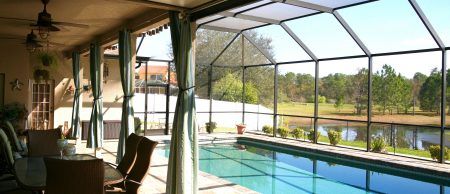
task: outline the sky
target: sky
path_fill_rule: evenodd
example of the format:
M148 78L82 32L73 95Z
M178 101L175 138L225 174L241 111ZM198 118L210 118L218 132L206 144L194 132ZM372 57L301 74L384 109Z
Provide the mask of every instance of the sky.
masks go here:
M338 11L372 53L379 53L421 49L436 48L437 46L407 0L381 0L375 2L344 9ZM294 32L310 49L318 58L325 58L364 54L358 46L334 17L330 14L325 13L290 21L286 23ZM374 57L373 72L379 71L384 64L388 64L394 67L396 71L408 78L412 78L417 71L428 75L434 68L441 68L441 52L425 53L379 57ZM269 25L255 30L261 35L272 39L272 43L275 61L281 62L311 59L279 25ZM450 46L450 9L450 0L416 0L447 47ZM165 30L156 36L146 37L138 55L152 57L158 59L169 59L170 30ZM340 73L353 74L362 68L367 68L367 58L320 62L319 69L319 77L323 77L331 73ZM292 72L314 74L314 64L308 63L289 65L280 68L280 73Z

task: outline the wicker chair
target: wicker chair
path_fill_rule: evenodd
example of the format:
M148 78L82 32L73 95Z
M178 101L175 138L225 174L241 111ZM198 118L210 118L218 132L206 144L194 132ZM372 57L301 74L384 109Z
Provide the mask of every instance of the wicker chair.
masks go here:
M7 172L4 175L3 172L0 176L0 193L5 194L10 194L31 193L28 191L22 190L18 185L15 179L13 168L14 163L16 158L13 153L10 143L6 134L3 129L0 129L0 155L5 158Z
M124 188L112 190L107 191L107 193L119 193L136 194L139 188L149 169L150 165L151 158L153 151L158 143L154 141L150 140L146 138L142 138L138 146L136 160L130 172L126 178L124 182Z
M135 161L138 146L143 137L144 136L139 136L133 133L131 134L130 134L126 141L125 149L125 153L122 159L118 165L117 164L117 168L121 173L124 177L126 177L130 171Z
M4 158L6 162L6 168L10 170L10 172L13 172L13 167L15 159L14 154L12 150L11 145L7 136L7 135L3 129L0 129L0 148L1 148L0 152L1 154Z
M84 160L64 160L52 158L44 158L45 163L47 171L46 180L46 188L45 193L48 194L95 194L104 194L104 164L102 159Z
M28 130L27 135L28 151L28 155L32 157L35 156L44 156L59 155L60 153L57 146L57 139L61 139L61 130L57 129L52 129L50 130Z
M4 125L5 132L7 132L8 137L10 140L10 141L13 151L21 153L25 151L25 149L19 140L14 128L11 122L9 121L4 121L3 125Z

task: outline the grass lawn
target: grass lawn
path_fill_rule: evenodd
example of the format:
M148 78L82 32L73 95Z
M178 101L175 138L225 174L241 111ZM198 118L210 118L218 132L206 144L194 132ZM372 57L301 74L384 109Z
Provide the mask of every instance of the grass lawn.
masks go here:
M387 145L386 150L391 154L400 154L427 158L432 159L428 150L417 150L406 148L395 148L395 151L393 147ZM343 146L347 146L361 149L366 149L366 142L364 141L346 141L342 140L337 144ZM324 136L319 136L318 142L323 143L329 143L329 141L328 137ZM306 140L306 138L302 137L301 136L300 140ZM288 135L289 138L293 138L292 134Z
M404 113L397 114L395 110L392 115L387 113L387 111L385 115L378 111L377 107L374 107L372 121L377 122L389 122L410 124L427 125L440 125L440 116L435 113L431 112L425 112L420 110L419 107L416 107L416 115L412 115L412 107L407 114L402 114ZM344 104L341 110L335 109L334 104L328 103L320 103L318 111L319 117L323 117L354 120L358 120L367 121L367 115L363 114L361 115L357 115L353 104ZM304 116L314 116L314 103L285 102L283 103L278 103L278 113L283 114L295 115ZM296 122L292 116L289 121ZM299 121L298 123L307 124ZM450 119L448 119L448 123L450 124ZM327 122L326 120L322 120L322 122Z

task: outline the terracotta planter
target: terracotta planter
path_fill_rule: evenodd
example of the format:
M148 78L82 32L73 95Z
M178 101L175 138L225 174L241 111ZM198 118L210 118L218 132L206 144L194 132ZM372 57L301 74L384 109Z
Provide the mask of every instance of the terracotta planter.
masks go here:
M247 126L242 124L238 124L236 125L237 129L237 133L239 134L243 134L245 131L246 127Z

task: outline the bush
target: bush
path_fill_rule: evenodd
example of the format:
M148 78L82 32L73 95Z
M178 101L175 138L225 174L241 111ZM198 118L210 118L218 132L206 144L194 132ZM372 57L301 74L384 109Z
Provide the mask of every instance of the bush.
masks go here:
M278 127L278 131L279 135L283 138L286 138L287 137L289 133L289 129L288 129L284 127L280 127L279 129Z
M336 145L340 142L342 136L342 132L340 131L338 131L331 129L327 131L328 136L330 143L330 144L335 146Z
M440 145L432 145L429 147L429 151L432 159L435 160L440 161L441 159L440 150L441 152ZM450 155L450 154L447 147L444 147L444 159L447 160L449 159Z
M371 149L374 152L386 152L386 148L387 146L386 142L384 138L380 136L376 137L372 140Z
M326 103L327 101L326 97L324 96L319 95L318 98L318 103ZM311 96L307 99L307 103L314 103L315 99L315 96L313 95Z
M215 131L213 130L217 128L217 126L216 122L210 122L212 123L207 122L206 124L205 122L205 127L208 133L212 133Z
M298 139L303 137L304 130L300 128L295 128L297 129L294 129L291 133L295 139Z
M312 142L314 142L314 130L313 130L309 131L309 132L307 136L308 140ZM318 136L319 138L321 134L318 130L317 133L317 134L315 138L317 141L318 138Z
M318 103L326 103L326 97L324 96L319 95L318 98Z
M273 127L268 125L264 125L262 129L262 130L264 133L272 135L273 133Z

